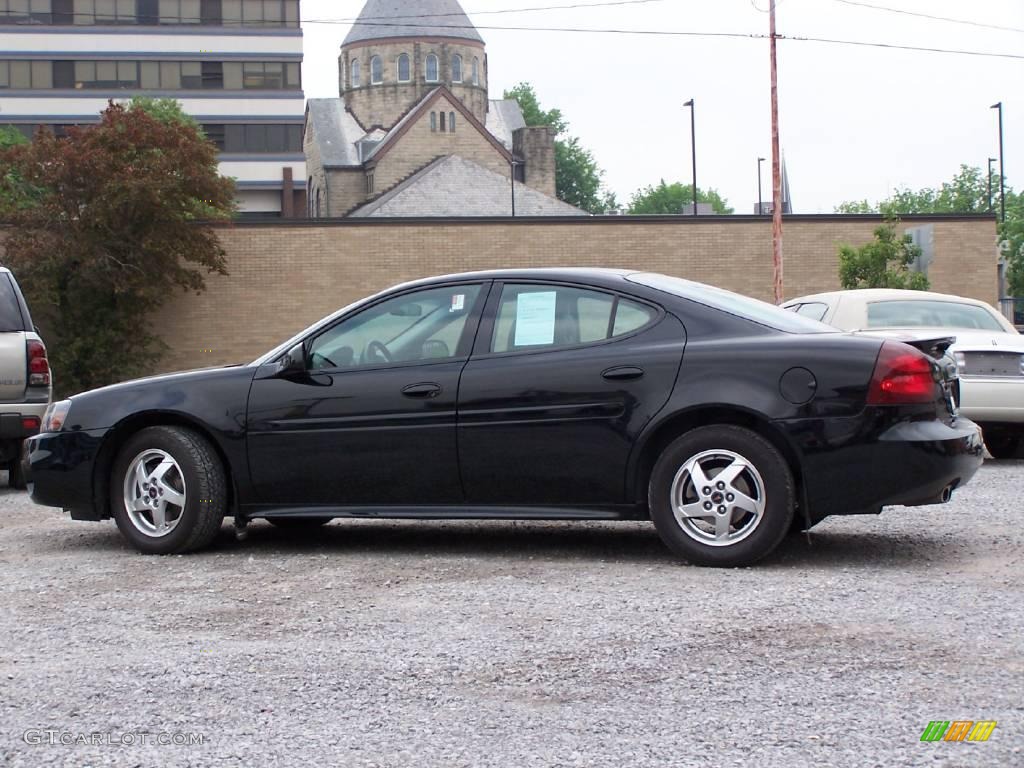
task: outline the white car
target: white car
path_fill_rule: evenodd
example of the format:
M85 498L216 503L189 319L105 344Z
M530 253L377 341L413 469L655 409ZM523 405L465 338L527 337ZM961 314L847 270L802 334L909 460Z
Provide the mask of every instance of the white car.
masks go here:
M921 291L886 289L862 289L816 294L788 300L782 307L847 331L886 335L902 334L932 336L956 336L956 341L949 349L956 359L960 378L960 412L983 427L986 445L995 458L1013 457L1024 438L1024 338L1002 314L982 301L950 295Z

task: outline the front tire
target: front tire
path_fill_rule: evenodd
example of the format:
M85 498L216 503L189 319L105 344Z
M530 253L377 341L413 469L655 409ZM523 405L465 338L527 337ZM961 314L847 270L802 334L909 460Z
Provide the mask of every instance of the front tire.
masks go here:
M785 460L769 441L749 429L731 425L714 425L695 429L681 436L665 448L654 467L650 480L648 501L652 518L660 537L673 552L689 562L700 565L730 567L749 565L766 556L778 546L790 528L794 516L795 494L792 474Z
M158 426L144 429L129 438L121 450L113 466L110 485L111 512L122 534L138 550L147 554L176 554L199 550L209 545L218 533L227 508L227 478L219 458L210 443L195 431L178 427Z

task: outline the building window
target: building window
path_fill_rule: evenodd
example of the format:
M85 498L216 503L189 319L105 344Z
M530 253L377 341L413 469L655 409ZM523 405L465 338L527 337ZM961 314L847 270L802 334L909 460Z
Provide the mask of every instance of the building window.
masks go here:
M430 126L431 132L437 132L437 113L432 111L430 114Z
M479 70L479 59L476 57L474 57L472 63L472 68L471 72L472 80L472 84L476 86L480 85Z
M52 62L44 61L0 61L0 89L53 89L53 69Z
M229 89L236 88L240 82L243 89L279 90L296 90L301 87L299 65L295 63L263 62L228 62L223 65L224 73L225 87Z
M224 26L292 27L299 27L299 0L222 0L222 14Z
M272 62L161 61L96 61L92 60L24 61L0 61L0 88L41 89L88 89L195 90L217 90L266 89L295 90L299 88L299 64Z
M370 80L371 84L381 84L383 81L383 69L381 56L373 56L370 60Z
M360 88L360 63L358 59L353 59L350 66L351 84L351 88Z
M204 130L212 141L219 128L223 136L223 142L217 146L222 152L243 154L288 153L297 153L302 151L302 126L297 124L271 124L247 124L203 125Z
M429 54L426 58L426 73L425 78L427 82L437 82L439 78L438 69L438 57L434 54Z
M374 171L372 170L367 172L366 177L366 194L374 194Z
M133 24L137 23L135 0L73 0L73 23L77 25L106 25Z
M0 23L26 23L47 24L51 22L51 5L50 0L0 0Z
M457 83L461 83L463 80L463 61L460 55L456 54L452 59L452 63L451 67L452 71L452 82Z
M456 119L454 111L449 113L449 132L454 134L455 130Z
M440 132L446 132L446 114L442 111L440 114Z
M398 81L401 82L409 82L411 79L410 64L410 57L404 53L399 56L397 61Z
M199 24L201 20L200 0L159 0L158 12L159 16L159 23L165 25L181 25Z

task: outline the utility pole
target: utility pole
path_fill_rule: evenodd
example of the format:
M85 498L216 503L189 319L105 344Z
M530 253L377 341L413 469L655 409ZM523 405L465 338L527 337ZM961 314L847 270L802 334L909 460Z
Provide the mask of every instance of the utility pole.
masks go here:
M773 290L775 304L782 303L784 292L783 287L782 210L782 191L778 107L776 33L776 0L770 0L770 63L772 142L773 206L772 240L773 244Z
M691 99L683 104L691 109L691 146L692 162L693 184L693 216L697 215L698 196L697 191L696 154L695 123L695 100Z
M1000 177L1000 220L1005 224L1005 179L1004 162L1003 139L1003 106L1001 100L990 108L998 110L999 130L999 155Z
M992 187L993 164L998 159L989 157L988 160L987 193L987 208L990 214L993 210Z

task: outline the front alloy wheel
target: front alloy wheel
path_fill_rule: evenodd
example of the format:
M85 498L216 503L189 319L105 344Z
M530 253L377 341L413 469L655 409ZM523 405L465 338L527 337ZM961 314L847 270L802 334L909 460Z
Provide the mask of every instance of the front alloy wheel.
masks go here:
M129 437L119 453L112 470L110 486L111 512L122 534L136 549L149 554L172 554L198 550L210 544L219 530L227 507L227 477L223 466L211 443L195 431L183 427L157 426L144 429Z
M655 465L650 480L648 499L652 519L661 538L672 551L694 564L728 567L749 565L773 551L788 531L794 516L795 496L793 478L787 462L771 442L752 430L732 425L714 425L698 428L684 434L665 448Z

